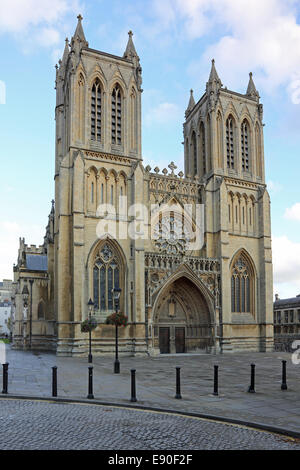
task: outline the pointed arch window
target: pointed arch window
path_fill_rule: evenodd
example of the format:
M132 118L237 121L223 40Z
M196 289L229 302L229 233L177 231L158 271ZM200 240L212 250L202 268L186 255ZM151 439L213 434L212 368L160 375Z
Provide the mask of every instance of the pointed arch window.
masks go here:
M198 171L197 158L197 150L196 139L196 135L194 131L193 131L191 139L192 150L193 166L194 175L196 175Z
M217 120L217 148L218 160L217 158L219 168L223 168L223 157L222 153L223 149L223 128L222 117L220 111L218 111Z
M206 173L206 151L205 132L204 124L202 121L200 124L200 149L201 155L202 167L203 175L207 174Z
M137 137L136 139L137 134L136 127L137 123L136 114L137 114L136 109L136 101L137 103L135 90L132 86L130 97L130 149L134 151L136 151L137 147Z
M258 123L257 123L255 127L255 138L256 158L256 170L257 176L261 178L262 176L262 157L261 144L261 140L260 129Z
M249 171L249 126L247 120L245 119L242 124L241 127L241 143L242 163L242 170L245 171Z
M38 309L37 316L38 320L46 319L45 318L45 302L42 300L41 300L38 305Z
M76 98L77 104L77 110L79 118L78 126L77 127L76 131L78 139L81 140L83 139L83 133L85 118L85 107L84 98L85 82L82 73L80 73L78 83L78 93Z
M119 85L120 84L116 84L112 92L111 99L112 97L111 108L111 136L113 144L121 144L122 140L122 99L121 89Z
M94 140L101 141L101 124L102 102L102 93L100 80L97 78L93 84L92 88L91 101L91 139Z
M120 287L120 275L121 275L119 259L114 249L109 243L105 243L97 255L95 261L93 269L93 292L95 309L99 311L106 312L113 311L114 309L112 289Z
M235 153L234 149L235 149L234 128L234 120L232 116L230 115L227 120L226 123L226 141L227 161L227 168L234 169L235 164L234 166Z
M253 271L247 259L242 255L240 255L233 264L231 272L231 295L232 313L253 313L254 284L254 280Z

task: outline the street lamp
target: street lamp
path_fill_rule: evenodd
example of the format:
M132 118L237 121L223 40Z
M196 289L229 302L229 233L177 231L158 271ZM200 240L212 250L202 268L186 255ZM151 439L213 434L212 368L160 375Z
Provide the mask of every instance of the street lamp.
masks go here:
M22 291L23 305L23 342L25 348L26 346L26 331L27 315L28 303L29 293L27 285L25 284Z
M32 279L29 280L30 286L30 349L32 346L32 287L34 280Z
M115 356L114 369L114 373L120 373L120 363L118 359L118 324L117 315L119 308L119 301L122 289L117 287L117 288L112 289L112 291L116 312L115 333Z
M92 363L91 343L91 317L93 312L94 304L94 303L91 298L90 298L88 302L88 309L89 327L89 349L88 362L91 363Z

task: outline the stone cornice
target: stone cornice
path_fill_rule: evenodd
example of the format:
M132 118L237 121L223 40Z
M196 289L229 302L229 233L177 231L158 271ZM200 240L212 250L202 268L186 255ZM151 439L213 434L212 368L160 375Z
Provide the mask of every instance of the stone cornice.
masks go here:
M127 158L122 156L109 154L102 152L100 152L87 150L83 152L86 158L95 160L99 161L105 161L110 160L108 161L116 162L127 165L131 165L132 163L135 159Z

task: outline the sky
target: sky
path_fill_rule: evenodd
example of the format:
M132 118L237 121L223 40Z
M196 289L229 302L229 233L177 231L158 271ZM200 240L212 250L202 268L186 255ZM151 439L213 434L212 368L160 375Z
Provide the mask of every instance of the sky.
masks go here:
M62 54L67 36L70 40L76 28L78 14L82 13L85 36L91 48L122 56L128 40L128 31L132 29L134 43L140 58L143 71L142 118L142 140L144 164L163 168L173 161L183 171L182 126L191 88L197 101L204 93L213 57L223 85L240 93L245 93L251 71L264 107L264 123L266 179L271 199L272 236L274 275L274 291L283 299L300 294L300 32L300 0L42 0L0 0L0 168L1 174L0 197L1 203L0 232L0 278L13 278L12 266L17 260L19 237L24 237L27 244L42 244L54 193L55 93L55 66Z

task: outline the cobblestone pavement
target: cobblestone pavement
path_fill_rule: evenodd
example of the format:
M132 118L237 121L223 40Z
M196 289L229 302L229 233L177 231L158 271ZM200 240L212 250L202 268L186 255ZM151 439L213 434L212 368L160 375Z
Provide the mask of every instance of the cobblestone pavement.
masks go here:
M273 434L247 428L198 419L163 413L149 412L95 405L74 404L8 399L0 398L0 449L5 450L115 450L176 450L300 450L300 441L286 438Z
M130 369L136 369L137 391L138 405L155 408L176 410L189 413L200 413L279 427L300 433L300 409L299 405L300 395L300 365L292 364L290 353L244 353L221 355L184 355L152 357L120 357L121 374L113 374L113 357L93 356L93 380L95 400L117 404L130 404ZM77 358L61 358L49 353L15 351L8 347L5 358L9 364L9 375L8 392L12 395L23 395L35 397L51 397L51 369L55 364L58 368L58 397L65 398L86 399L88 391L88 366L87 357ZM181 386L182 400L175 400L175 366L181 367ZM256 394L247 393L250 382L250 363L256 363ZM219 364L219 396L213 396L213 364ZM288 390L281 391L281 371L283 358L287 361L287 380ZM0 367L0 386L2 386L2 367Z

